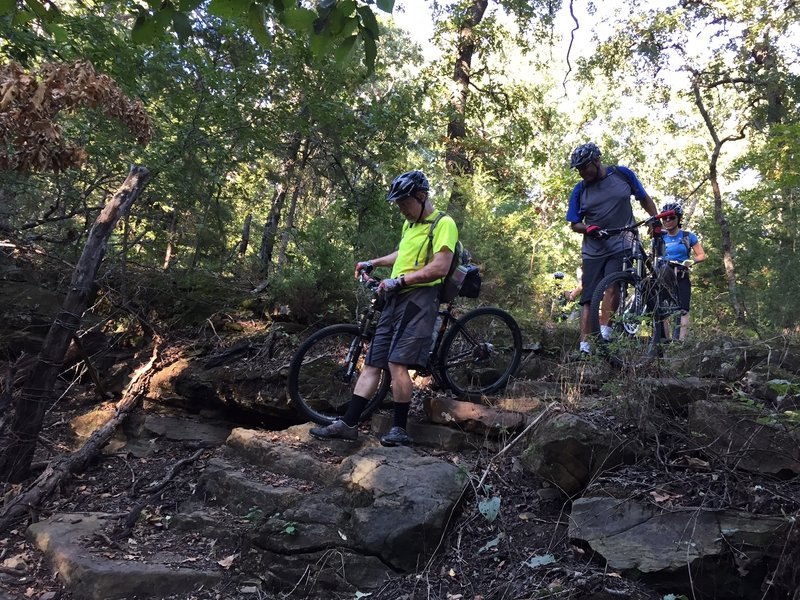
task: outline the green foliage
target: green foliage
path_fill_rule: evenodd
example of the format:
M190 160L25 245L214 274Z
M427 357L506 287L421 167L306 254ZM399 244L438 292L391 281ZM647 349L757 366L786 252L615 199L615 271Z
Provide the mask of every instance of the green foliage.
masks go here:
M352 276L352 250L347 244L342 225L333 219L321 217L310 223L303 233L299 234L296 242L298 254L292 256L293 266L292 270L279 275L272 280L268 292L274 302L288 306L290 315L299 320L309 322L353 320L344 299L352 296L353 281Z
M259 521L263 518L264 514L263 510L257 506L252 506L248 511L243 518L248 521L253 522Z
M48 60L89 59L98 71L112 76L126 93L142 99L158 133L146 149L133 147L117 127L87 110L59 121L67 137L85 145L91 158L81 171L23 177L1 173L0 226L18 240L30 238L63 260L74 261L101 206L121 181L128 163L145 163L156 176L115 237L105 262L112 271L127 266L159 273L165 268L170 277L210 278L244 291L265 283L269 303L288 306L295 318L313 321L353 317L352 266L355 260L387 254L395 247L402 219L384 200L387 182L398 172L421 167L430 177L435 205L445 210L454 185L467 196L459 231L485 274L481 303L504 306L556 345L570 343L576 327L548 325L555 289L552 272L573 274L580 261L580 239L564 220L567 200L578 175L565 164L571 148L588 138L601 144L606 162L632 166L658 204L677 198L689 209L688 228L700 234L710 259L694 268L693 318L697 335L733 326L719 224L707 179L711 142L683 79L668 81L661 74L688 66L701 67L704 83L724 75L728 57L738 77L762 80L764 85L721 90L710 105L710 117L722 123L741 115L750 131L735 152L720 156L724 216L732 229L733 256L744 301L757 331L796 328L800 313L790 298L800 293L800 261L796 260L798 168L794 148L799 131L795 115L774 107L795 105L800 87L791 72L792 50L776 42L787 26L786 18L762 1L758 11L733 11L726 16L744 27L738 36L717 36L707 17L717 18L720 6L635 6L583 65L570 97L563 96L561 64L552 57L549 38L529 35L548 22L556 5L508 0L499 4L520 26L491 13L475 28L476 44L463 144L473 171L457 183L448 174L446 156L455 34L466 15L460 2L440 11L437 32L443 58L427 63L407 38L376 18L372 9L389 12L395 3L336 0L305 9L292 2L143 2L135 21L120 19L121 4L73 5L40 16L34 4L0 3L0 56L32 65ZM713 50L702 64L680 62L669 48L684 45L700 32ZM279 190L286 191L267 265L259 258L260 242ZM242 258L236 252L247 215L251 215L250 243ZM181 305L176 313L201 320L207 307ZM614 86L599 75L612 75Z
M795 140L800 130L800 125L793 123L773 127L771 134L738 161L737 165L742 172L760 173L756 186L737 195L737 209L731 212L731 222L737 247L737 266L742 274L741 281L746 305L758 327L766 330L794 328L800 318L800 311L795 303L785 301L800 291L800 266L797 259L798 220L800 216L800 206L796 200L800 184L800 171L797 166Z
M364 60L369 72L374 71L380 32L371 3L359 4L354 0L333 0L317 4L314 10L287 3L268 0L211 0L207 7L208 15L218 17L228 23L245 27L255 40L266 47L274 41L265 24L274 17L293 33L310 37L309 47L319 58L332 46L350 41L354 32L364 45ZM200 0L168 0L136 5L129 38L138 45L157 45L174 34L180 43L187 43L195 33L194 23L202 21L205 16ZM81 12L74 7L61 11L52 2L45 5L36 0L26 0L25 4L3 0L0 4L0 16L9 16L8 23L16 33L21 30L31 31L36 35L40 32L61 44L69 39L68 32L62 25L63 21ZM126 21L131 17L128 2L102 2L96 11ZM382 0L376 4L379 10L391 13L394 5L394 0ZM88 12L93 13L95 6L88 6Z
M298 531L296 522L287 522L281 530L281 534L286 535L296 535Z

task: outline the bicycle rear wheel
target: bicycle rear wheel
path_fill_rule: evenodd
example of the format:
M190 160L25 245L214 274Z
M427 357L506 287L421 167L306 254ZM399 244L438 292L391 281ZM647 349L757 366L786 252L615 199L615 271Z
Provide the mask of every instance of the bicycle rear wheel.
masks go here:
M652 282L648 277L641 281L632 273L623 271L611 274L602 279L593 293L590 305L590 328L595 334L600 345L601 352L609 361L618 366L628 368L644 367L657 356L659 342L662 336L662 324L655 309L657 302L652 289ZM611 333L606 337L600 335L602 322L607 322Z
M497 308L483 307L469 312L451 325L443 341L441 353L441 372L447 384L456 395L470 399L478 399L484 395L493 393L503 388L519 366L522 353L522 338L520 328L511 315Z
M363 366L369 342L360 336L358 326L350 324L340 324L324 328L311 335L298 349L291 360L287 381L287 390L296 409L305 417L321 425L326 425L341 417L345 413L357 379ZM376 391L361 414L361 420L365 420L382 402L389 391L390 379L388 373L384 371Z

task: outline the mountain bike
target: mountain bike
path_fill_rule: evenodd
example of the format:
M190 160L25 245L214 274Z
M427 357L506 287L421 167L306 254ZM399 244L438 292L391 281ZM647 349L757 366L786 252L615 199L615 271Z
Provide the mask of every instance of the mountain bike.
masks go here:
M454 301L440 307L427 364L413 367L418 375L431 376L440 389L450 390L457 397L469 400L476 400L501 390L518 368L522 353L522 338L519 326L510 314L497 308L481 306L458 317ZM357 322L332 325L319 330L307 338L294 354L289 367L287 389L294 406L305 417L319 424L326 425L345 414L374 333L378 317L386 302L385 295L377 291L380 280L362 273L360 282L371 294L371 299ZM382 405L390 389L390 374L384 370L377 389L360 416L363 421Z
M672 332L674 325L673 320L679 319L682 312L679 304L677 277L679 270L686 268L683 264L667 260L660 231L653 233L649 252L645 251L637 230L643 225L660 228L660 219L672 215L675 211L666 211L629 226L604 230L607 235L627 235L631 243L631 253L624 258L622 271L610 274L603 278L593 293L590 304L590 326L598 345L599 353L618 366L625 367L644 367L658 355L661 343L669 339L665 332ZM604 336L600 325L607 325Z

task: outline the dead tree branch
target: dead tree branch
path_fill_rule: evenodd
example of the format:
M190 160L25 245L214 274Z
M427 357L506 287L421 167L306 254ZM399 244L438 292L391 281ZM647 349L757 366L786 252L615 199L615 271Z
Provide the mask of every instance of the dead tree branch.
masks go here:
M128 212L132 204L139 196L150 179L150 172L144 167L131 166L128 176L97 218L89 234L81 256L75 268L69 290L60 311L49 330L31 375L16 402L16 410L9 437L9 442L0 460L0 473L6 481L17 482L24 480L28 473L47 406L52 403L53 389L70 342L88 305L94 283L110 237L119 219Z
M149 360L134 373L117 406L113 417L101 427L95 431L82 447L74 453L53 461L37 479L22 493L7 503L0 512L0 533L4 532L28 514L37 510L68 475L82 471L110 440L117 428L128 416L146 394L154 369L160 358L161 340L157 336Z

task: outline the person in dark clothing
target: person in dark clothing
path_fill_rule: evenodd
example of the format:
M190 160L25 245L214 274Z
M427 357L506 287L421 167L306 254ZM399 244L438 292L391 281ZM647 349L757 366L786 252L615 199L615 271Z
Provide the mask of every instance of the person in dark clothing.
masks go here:
M656 206L633 171L624 166L605 166L601 161L601 150L593 143L589 142L578 146L571 154L570 167L576 169L582 180L574 187L570 197L566 218L571 225L572 230L583 235L582 250L582 265L581 326L580 355L589 355L590 349L588 338L590 333L589 304L595 289L602 278L613 272L621 270L624 256L632 250L630 240L624 236L607 236L605 229L628 226L635 223L631 197L635 197L644 210L652 216L657 214ZM601 322L601 334L605 337L611 334L607 324Z

